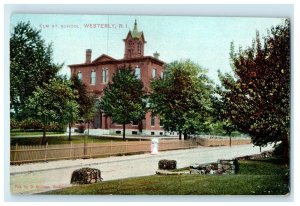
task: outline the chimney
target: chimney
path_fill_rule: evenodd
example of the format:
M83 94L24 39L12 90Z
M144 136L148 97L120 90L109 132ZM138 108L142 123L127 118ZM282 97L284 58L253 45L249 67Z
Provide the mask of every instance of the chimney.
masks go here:
M153 55L155 59L159 59L160 54L156 51Z
M91 63L91 59L92 51L91 49L87 49L86 52L86 62L84 63L88 64Z

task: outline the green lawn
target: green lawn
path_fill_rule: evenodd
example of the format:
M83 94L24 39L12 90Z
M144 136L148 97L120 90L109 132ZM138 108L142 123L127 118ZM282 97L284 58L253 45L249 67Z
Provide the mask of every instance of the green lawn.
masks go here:
M23 136L28 136L41 135L44 133L40 131L30 132L15 131L11 131L13 132L10 132L10 136L12 137ZM48 132L46 133L51 135L54 134L64 134L64 132Z
M16 145L14 144L18 143L18 145L36 145L40 144L40 137L11 137L11 145ZM120 138L114 138L102 137L88 136L87 139L87 143L92 143L90 142L97 143L101 143L113 141L119 141L117 142L124 141ZM68 140L68 136L49 136L47 137L48 141L48 144L70 144L70 141ZM84 136L71 136L71 139L73 144L84 143ZM128 141L133 141L133 140L137 141L137 139L128 139Z
M110 181L106 181L89 185L75 186L68 188L47 192L42 194L81 195L106 195L110 194L117 195L284 195L289 193L289 171L287 167L282 165L278 159L270 158L269 159L240 161L240 169L238 175L191 175L169 176L157 175L142 177Z

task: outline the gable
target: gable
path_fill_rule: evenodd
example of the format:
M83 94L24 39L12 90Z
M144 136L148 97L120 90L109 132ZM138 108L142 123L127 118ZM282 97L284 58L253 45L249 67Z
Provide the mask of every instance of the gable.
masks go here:
M97 58L93 61L91 62L93 63L104 62L108 61L117 60L107 55L103 54Z

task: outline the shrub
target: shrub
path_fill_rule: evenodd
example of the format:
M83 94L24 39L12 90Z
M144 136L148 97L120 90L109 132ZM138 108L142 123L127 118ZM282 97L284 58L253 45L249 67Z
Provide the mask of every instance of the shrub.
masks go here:
M51 122L49 123L51 124L47 125L46 130L49 132L58 132L65 131L65 126L62 124L60 124L56 122Z
M177 164L176 160L169 160L163 159L165 160L160 160L158 164L159 169L176 169L176 164Z
M34 119L28 118L29 119L22 120L19 125L20 129L25 130L38 130L43 128L43 124L39 121Z
M76 126L78 127L77 128L76 132L80 133L84 133L85 128L85 124L80 124Z
M273 155L277 157L283 157L284 150L283 146L284 147L282 143L281 143L277 145L276 145L273 152Z
M20 124L16 119L12 118L10 120L10 126L11 130L14 129L19 129L20 128Z

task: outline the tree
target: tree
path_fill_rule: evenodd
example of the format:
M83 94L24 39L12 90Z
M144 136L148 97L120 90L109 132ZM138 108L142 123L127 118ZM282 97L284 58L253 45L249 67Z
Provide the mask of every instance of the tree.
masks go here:
M79 118L84 119L86 118L84 118L89 111L95 106L95 96L89 94L87 90L86 86L81 80L80 81L76 75L73 75L71 78L71 83L72 81L71 88L74 89L72 90L77 92L78 97L76 100L79 105L80 105L79 112Z
M231 146L232 140L231 142L232 137L232 133L237 131L237 127L231 121L228 115L228 111L230 111L230 106L229 108L228 102L222 101L221 102L219 93L220 94L223 92L221 87L219 86L217 86L214 92L215 92L214 95L213 94L211 98L212 102L212 112L213 122L216 123L220 124L222 125L222 129L225 131L225 135L228 135L229 137L229 144L231 148Z
M80 81L76 75L73 75L71 78L71 83L72 81L71 87L73 90L73 91L77 93L78 97L76 100L80 107L79 108L79 118L88 124L88 134L89 132L89 127L90 123L94 118L97 111L96 112L97 107L96 102L96 96L88 93L87 88L86 90L86 86L81 80Z
M41 36L40 31L36 30L31 27L29 21L28 23L20 22L14 29L10 39L10 94L11 98L10 105L11 105L12 115L19 120L23 119L30 116L30 111L25 110L27 101L37 86L43 86L43 83L47 83L51 79L56 76L62 65L54 64L52 58L53 53L51 44L47 45L45 43Z
M37 118L43 122L43 135L41 140L41 144L45 144L47 142L46 135L46 126L52 121L63 123L67 123L71 122L76 118L79 106L75 100L77 96L73 92L68 81L58 78L53 78L48 83L44 83L42 87L38 85L36 89L33 93L28 99L27 105L28 109L35 111Z
M88 136L89 134L90 122L94 120L96 112L97 112L97 110L96 97L93 95L89 95L91 96L87 96L87 102L91 105L87 107L86 105L85 110L85 112L83 116L84 121L88 124Z
M66 116L67 121L68 119L69 135L69 139L67 140L71 141L71 127L74 122L78 120L78 116L79 106L77 102L73 100L71 101L67 101L65 114Z
M212 89L211 84L212 83L204 73L206 72L198 65L189 60L185 61L176 61L167 65L165 71L165 78L156 80L151 83L152 92L150 96L150 106L153 112L154 113L159 115L165 130L172 131L179 131L179 140L183 132L185 139L187 139L187 134L197 133L206 129L206 124L203 124L209 115L210 105L210 97Z
M143 83L138 79L135 76L130 68L120 68L117 73L113 75L112 82L104 89L104 93L101 99L100 106L106 115L111 117L113 122L123 125L123 140L125 140L125 125L133 121L140 121L145 118L146 108L145 97L145 93L143 89Z
M264 45L262 46L258 31L252 46L246 49L235 52L233 43L232 43L230 57L234 74L234 77L228 74L220 75L220 79L223 87L220 91L220 99L226 107L225 114L232 123L242 132L250 135L254 144L259 146L263 146L269 143L274 143L281 142L283 146L285 159L289 160L290 116L290 23L287 19L284 24L273 27L264 39Z

